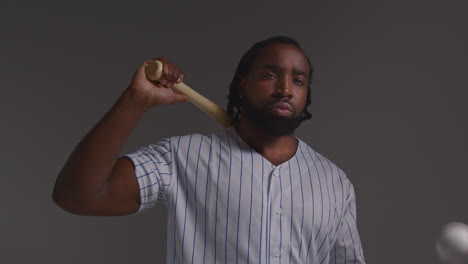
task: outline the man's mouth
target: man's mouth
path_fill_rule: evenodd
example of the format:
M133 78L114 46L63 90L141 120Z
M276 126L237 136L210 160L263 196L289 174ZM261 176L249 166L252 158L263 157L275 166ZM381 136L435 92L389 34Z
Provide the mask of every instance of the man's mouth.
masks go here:
M284 102L277 102L279 103L275 103L270 106L273 109L278 109L289 110L287 111L292 112L292 105L291 107L290 103Z
M293 109L291 105L289 103L285 102L280 102L270 105L270 109L271 108L273 113L282 116L288 116L292 113Z

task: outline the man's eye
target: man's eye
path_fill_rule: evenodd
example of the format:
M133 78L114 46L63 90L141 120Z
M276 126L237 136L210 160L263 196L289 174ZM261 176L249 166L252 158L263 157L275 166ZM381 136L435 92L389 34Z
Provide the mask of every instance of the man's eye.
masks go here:
M305 84L305 82L301 79L294 79L294 83L298 84L296 85L301 85L301 86Z
M275 78L275 75L272 73L265 73L264 76L264 78L269 79Z

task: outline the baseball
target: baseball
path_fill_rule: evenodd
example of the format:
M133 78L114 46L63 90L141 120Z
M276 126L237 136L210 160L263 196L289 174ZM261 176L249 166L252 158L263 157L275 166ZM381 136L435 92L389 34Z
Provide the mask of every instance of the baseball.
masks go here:
M437 253L444 264L468 264L468 225L458 222L447 223L444 227L443 225L441 236L439 240L437 241L436 246Z

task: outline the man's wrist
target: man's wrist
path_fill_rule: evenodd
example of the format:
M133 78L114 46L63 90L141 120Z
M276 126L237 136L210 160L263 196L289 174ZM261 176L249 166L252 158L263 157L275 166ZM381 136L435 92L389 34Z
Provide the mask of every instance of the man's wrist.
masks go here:
M139 111L143 113L150 109L152 106L150 101L147 96L139 92L132 89L128 89L126 90L125 90L121 97L121 100L132 109Z

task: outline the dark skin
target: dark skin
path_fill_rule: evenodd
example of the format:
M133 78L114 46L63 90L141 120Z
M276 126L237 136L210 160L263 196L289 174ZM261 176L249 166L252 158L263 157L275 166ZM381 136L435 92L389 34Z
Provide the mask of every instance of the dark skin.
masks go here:
M75 148L56 180L53 193L53 199L56 204L68 212L81 215L108 216L132 214L136 212L140 206L139 188L132 162L126 158L118 158L120 151L133 130L146 111L154 107L187 102L188 98L171 90L172 85L183 80L184 75L175 65L162 58L157 58L164 63L163 78L158 82L151 82L145 77L144 69L149 61L141 65L136 72L129 86L107 114L83 139ZM253 106L257 109L285 117L299 116L305 107L309 66L302 51L292 46L283 44L273 44L266 47L255 60L248 75L242 77L240 94L249 97ZM298 142L294 135L274 136L259 128L242 114L246 110L241 108L241 117L235 125L238 132L242 139L261 155L277 166L293 157L297 149ZM271 102L277 102L280 98L287 100L292 111L287 110L282 106L272 107Z
M248 96L250 100L258 109L287 117L299 116L303 111L305 106L308 88L309 65L305 56L301 50L293 46L285 44L273 44L264 48L257 57L253 63L247 76L242 76L240 91L242 97ZM258 127L242 113L244 111L241 106L241 116L236 125L236 129L243 140L248 144L257 152L263 156L273 164L278 165L287 161L296 153L298 142L293 134L282 136L276 136L269 133ZM294 111L280 110L276 108L271 108L272 103L282 100L288 101L292 107Z
M132 214L137 211L140 205L139 189L134 170L133 162L126 158L118 158L124 144L139 121L150 108L179 103L187 102L188 98L184 95L175 93L170 88L173 84L183 80L184 75L175 65L162 58L156 58L162 61L164 65L162 79L158 82L152 82L147 79L144 70L149 61L144 62L136 71L129 86L123 93L118 100L104 117L82 140L76 147L58 176L53 191L53 201L63 209L71 213L82 215L107 216Z

